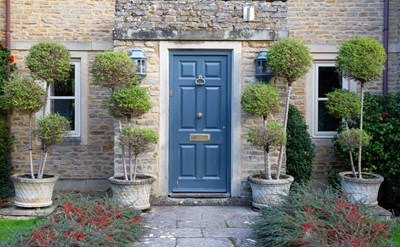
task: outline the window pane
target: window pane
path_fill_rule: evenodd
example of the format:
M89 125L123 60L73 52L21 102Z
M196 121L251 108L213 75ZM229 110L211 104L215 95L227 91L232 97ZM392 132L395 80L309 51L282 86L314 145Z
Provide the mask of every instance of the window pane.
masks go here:
M328 93L338 88L342 88L342 78L337 72L335 67L318 67L318 86L319 90L318 95L319 98L324 98L326 97L326 93Z
M318 131L336 131L336 129L340 122L340 119L337 119L333 117L329 114L328 113L325 107L325 102L327 101L318 101Z
M73 65L71 65L70 74L68 79L63 83L58 83L51 86L51 95L54 96L74 96L75 94L75 66Z
M70 126L71 130L75 130L75 100L73 99L53 99L51 107L52 107L51 112L58 113L63 116L67 118L70 122Z

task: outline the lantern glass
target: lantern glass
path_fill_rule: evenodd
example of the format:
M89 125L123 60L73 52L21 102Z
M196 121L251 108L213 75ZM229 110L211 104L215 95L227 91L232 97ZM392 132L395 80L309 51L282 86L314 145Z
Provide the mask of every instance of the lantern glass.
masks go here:
M146 74L146 64L144 59L136 59L138 60L133 60L134 64L135 72L136 74L141 75Z
M140 49L132 49L130 56L134 64L135 72L135 74L139 75L143 77L146 76L147 71L146 68L146 60L147 60L143 53L144 52Z
M273 75L272 70L266 59L268 53L267 49L263 49L258 55L257 59L255 59L256 63L255 75L258 79L262 81L267 82L271 79Z

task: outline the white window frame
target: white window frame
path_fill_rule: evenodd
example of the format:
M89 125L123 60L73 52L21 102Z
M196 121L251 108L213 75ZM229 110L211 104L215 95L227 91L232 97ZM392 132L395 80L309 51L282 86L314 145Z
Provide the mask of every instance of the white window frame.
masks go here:
M318 103L321 101L325 101L328 99L325 97L318 97L319 87L319 67L336 67L334 61L314 61L313 68L313 83L314 87L313 94L313 113L312 134L314 138L332 138L336 135L336 131L319 131L318 128ZM342 78L342 89L352 90L350 80L346 79L347 78Z
M70 63L74 65L75 69L75 89L74 96L51 96L51 94L50 90L49 90L47 106L46 107L46 113L50 113L51 111L51 100L58 99L74 99L75 101L75 120L74 127L75 125L75 130L70 131L69 136L70 137L80 137L81 135L81 93L80 95L81 89L81 61L72 59L74 60Z

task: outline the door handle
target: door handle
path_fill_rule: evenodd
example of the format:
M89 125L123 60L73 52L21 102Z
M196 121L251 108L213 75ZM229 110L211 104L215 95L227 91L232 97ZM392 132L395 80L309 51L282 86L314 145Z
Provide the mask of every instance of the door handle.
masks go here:
M203 117L203 114L200 112L197 113L197 118L200 119Z

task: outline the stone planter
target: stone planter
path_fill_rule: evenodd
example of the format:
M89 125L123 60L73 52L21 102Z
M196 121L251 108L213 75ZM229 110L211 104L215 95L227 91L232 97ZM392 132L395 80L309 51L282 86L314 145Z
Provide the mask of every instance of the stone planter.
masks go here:
M373 206L378 205L378 201L377 201L379 189L381 184L384 180L382 176L375 174L366 173L362 173L363 179L353 177L352 172L340 172L339 175L340 178L342 191L348 194L348 197L351 202L361 202L368 206Z
M41 179L33 179L28 175L15 174L11 177L14 185L15 191L15 196L14 205L18 207L27 208L34 208L47 207L53 204L52 197L54 187L58 179L58 176L46 175Z
M108 179L111 184L111 186L113 193L113 197L117 200L123 205L127 205L136 209L141 210L150 208L150 201L149 203L150 197L151 187L155 180L153 177L141 175L142 176L137 176L137 179L132 181L130 180L125 180L121 177L111 177Z
M281 203L283 199L283 197L288 195L291 185L294 180L293 176L287 175L281 175L280 180L267 180L263 178L259 178L259 175L248 176L248 180L251 186L253 199L252 204L255 208L269 207L267 206L277 205Z

